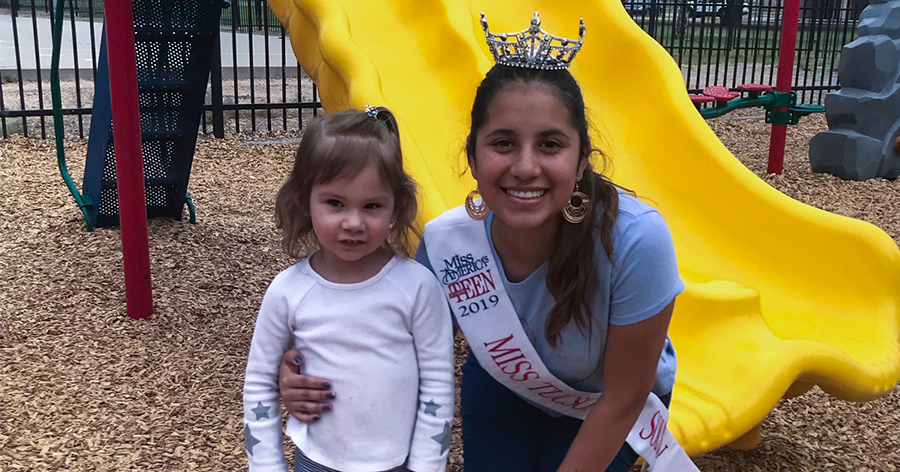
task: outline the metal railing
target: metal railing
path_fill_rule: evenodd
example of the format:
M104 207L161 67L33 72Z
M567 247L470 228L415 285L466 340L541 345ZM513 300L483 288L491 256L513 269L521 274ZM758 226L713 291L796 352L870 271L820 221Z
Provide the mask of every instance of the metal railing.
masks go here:
M774 85L778 62L783 6L782 1L754 0L624 0L623 5L639 26L666 49L680 66L690 93L697 93L710 84L734 87L743 83L757 83ZM800 101L823 104L826 92L840 88L837 73L842 47L856 38L856 25L860 12L867 4L866 0L805 0L801 6L793 85Z
M201 131L222 137L227 129L237 132L275 131L301 129L307 120L322 113L317 88L294 58L288 35L263 0L231 0L231 7L222 11L219 54L213 54L213 65ZM0 66L0 131L4 138L15 133L45 138L53 133L49 77L49 62L42 53L51 50L49 9L52 0L0 0L0 30L8 28L14 48L14 57L2 56ZM88 134L93 96L93 78L99 54L103 15L103 0L63 0L66 4L64 39L69 66L62 66L62 112L66 121L66 134L72 137L84 137Z
M222 14L221 55L214 55L213 69L201 130L221 137L227 128L237 132L300 129L306 119L321 113L317 89L295 61L287 34L263 0L234 0ZM660 43L681 67L688 90L695 93L710 85L736 86L742 83L774 84L783 7L780 0L623 0L623 5L637 24ZM49 16L51 0L0 0L0 19L10 24L0 22L0 34L9 29L15 50L15 58L4 58L0 66L0 127L4 137L16 133L47 137L52 108L49 96L49 66L39 51L50 49ZM794 87L801 102L823 104L826 92L838 89L837 72L842 47L854 39L859 13L867 0L803 0L794 72ZM63 112L67 120L66 132L84 138L90 117L93 94L93 72L96 68L103 14L103 0L61 0L66 2L66 42L83 44L81 57L77 46L71 49L72 67L63 67Z

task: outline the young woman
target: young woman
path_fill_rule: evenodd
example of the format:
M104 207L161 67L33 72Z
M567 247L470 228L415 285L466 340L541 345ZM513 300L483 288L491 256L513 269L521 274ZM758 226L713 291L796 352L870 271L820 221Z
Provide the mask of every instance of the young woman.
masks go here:
M650 403L668 404L674 380L675 354L666 334L675 298L685 287L678 272L671 236L661 214L594 171L589 158L600 153L591 146L581 89L567 70L523 66L508 62L495 64L478 87L471 114L471 128L466 144L469 169L477 184L464 209L453 209L428 224L416 258L436 274L471 350L463 369L461 409L465 471L628 471L638 456L625 439L631 435L654 442L655 453L663 454L664 423L654 422L660 429L635 423ZM299 367L290 350L283 357L280 382L282 401L294 417L308 421L321 416L340 389L330 390L325 379L297 374ZM499 313L511 313L515 331L509 325L489 326ZM514 337L527 337L530 353L516 346Z

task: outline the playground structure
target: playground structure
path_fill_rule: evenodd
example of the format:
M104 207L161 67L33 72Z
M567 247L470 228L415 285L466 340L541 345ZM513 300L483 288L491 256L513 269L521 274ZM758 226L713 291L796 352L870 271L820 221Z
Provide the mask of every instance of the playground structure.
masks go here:
M707 86L700 95L691 94L689 97L702 116L707 119L719 117L737 109L761 107L766 110L765 122L772 124L767 172L771 174L780 174L783 168L786 125L797 125L801 118L810 114L824 112L824 106L809 104L796 104L797 94L791 91L776 91L773 86L758 84L741 84L733 90L720 86ZM779 82L785 82L785 87L790 88L790 79L781 79L782 73L790 77L790 69L779 69ZM702 103L715 103L714 107L701 108ZM790 60L784 59L782 63L790 64Z
M844 47L838 73L843 88L826 96L827 116L830 130L819 133L810 142L809 152L811 168L816 172L827 172L846 179L864 180L876 177L894 179L900 176L900 0L873 0L861 14L858 29L859 38Z
M140 0L133 2L141 137L148 218L163 216L181 219L184 206L188 206L191 221L195 222L195 211L187 189L191 166L208 80L213 47L218 38L218 20L222 6L222 2L170 1L166 2ZM94 105L83 190L96 204L91 210L91 220L97 226L118 226L117 189L113 170L116 155L112 130L112 109L110 105L110 73L107 59L107 43L105 35L101 43L99 67L96 80Z
M450 0L409 9L377 9L360 1L277 0L271 6L292 33L295 54L320 87L326 112L373 102L390 107L399 115L407 165L424 189L420 224L462 201L472 185L453 172L475 87L490 63L476 18L484 9L501 30L515 30L538 9L551 28L569 36L581 15L588 25L588 42L572 71L582 84L594 123L604 132L597 140L615 160L613 179L655 202L670 223L688 290L680 298L670 331L680 360L671 428L692 455L727 444L751 447L759 438L759 423L781 397L799 394L816 383L831 394L850 400L869 400L884 394L896 384L900 371L897 334L900 321L900 252L885 234L872 226L805 207L764 185L732 157L689 103L679 71L665 52L633 25L617 0L605 0L581 6L577 12L543 2L475 1ZM645 98L639 105L627 98L639 95ZM779 108L791 105L775 100Z
M218 21L224 2L216 0L212 2L140 0L133 3L134 52L140 117L140 128L147 217L165 216L181 219L184 206L189 208L191 222L195 222L195 211L187 187L215 42L218 37ZM114 142L107 32L105 27L102 35L90 134L82 192L78 191L68 172L61 142L63 134L59 100L58 67L62 38L64 2L58 2L54 14L54 59L51 67L58 157L61 174L84 215L87 229L118 225L120 220L116 174L116 149Z
M800 118L809 114L825 110L820 105L796 104L796 93L791 91L793 65L796 45L800 8L800 0L784 1L784 9L781 21L781 32L778 62L778 73L775 87L759 84L741 84L734 91L717 85L705 88L702 95L690 95L691 100L704 118L718 117L739 108L762 107L766 110L765 121L772 124L767 172L771 174L780 174L783 169L784 154L787 126L797 124ZM715 108L700 109L700 104L715 101ZM749 95L744 98L739 98L744 91Z
M54 12L53 49L51 75L57 155L60 173L82 212L88 231L97 226L121 225L128 311L131 318L145 318L153 312L146 217L165 216L181 219L184 205L189 207L191 223L195 221L195 212L187 188L210 69L213 46L218 39L218 20L224 1L197 2L190 0L145 0L133 2L123 0L105 2L107 20L103 33L82 193L78 192L67 169L63 148L62 116L58 74L63 20L64 2L58 1Z
M796 92L775 92L773 86L759 84L741 84L733 90L720 86L707 86L700 95L688 95L692 102L696 105L701 115L706 119L719 117L738 109L761 107L766 110L766 122L779 125L797 124L802 117L814 113L825 112L824 107L818 105L796 104ZM703 103L715 103L714 107L702 108L698 106ZM780 107L787 107L787 111L774 111Z
M884 232L870 225L805 206L773 190L743 167L716 138L688 99L680 72L667 53L632 23L618 0L604 0L579 5L577 11L565 5L536 1L495 0L488 2L447 0L408 7L398 2L389 7L356 0L271 0L270 6L290 31L295 53L319 87L326 112L373 103L389 107L399 116L405 163L423 188L420 224L461 202L473 184L454 173L475 88L491 63L478 23L479 13L485 11L498 31L515 31L538 10L545 26L562 35L574 36L581 16L587 26L586 44L571 70L582 85L592 120L602 133L596 140L614 160L612 178L656 204L666 217L673 235L687 291L679 297L670 333L680 357L670 427L689 453L697 454L728 444L752 448L759 440L759 424L781 397L799 395L815 384L839 398L861 401L879 398L895 386L900 375L900 292L900 250Z

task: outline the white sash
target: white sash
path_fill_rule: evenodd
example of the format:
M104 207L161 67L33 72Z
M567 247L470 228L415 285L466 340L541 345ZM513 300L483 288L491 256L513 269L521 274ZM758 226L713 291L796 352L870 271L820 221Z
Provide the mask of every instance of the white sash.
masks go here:
M441 283L455 317L479 363L491 376L518 395L553 411L583 420L592 406L599 400L601 394L584 392L572 388L551 374L542 361L524 331L503 284L502 276L493 257L483 222L470 219L462 206L447 212L426 224L424 237L427 253L434 271ZM638 419L626 438L627 443L643 458L651 470L668 472L699 471L666 427L668 420L668 410L655 394L650 394Z

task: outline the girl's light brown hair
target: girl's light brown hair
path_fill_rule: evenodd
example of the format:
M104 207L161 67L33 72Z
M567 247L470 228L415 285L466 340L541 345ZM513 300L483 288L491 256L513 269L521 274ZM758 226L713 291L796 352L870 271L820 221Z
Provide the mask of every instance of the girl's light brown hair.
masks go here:
M293 170L276 195L275 208L276 226L282 230L282 247L290 256L300 259L319 247L309 213L311 191L314 185L326 183L338 178L355 176L370 165L374 166L387 186L392 189L395 200L393 224L388 237L388 244L397 252L408 256L411 252L409 232L418 233L413 224L417 211L416 182L404 171L396 117L386 108L378 106L375 118L359 110L349 110L327 115L313 120L309 123L296 152Z

